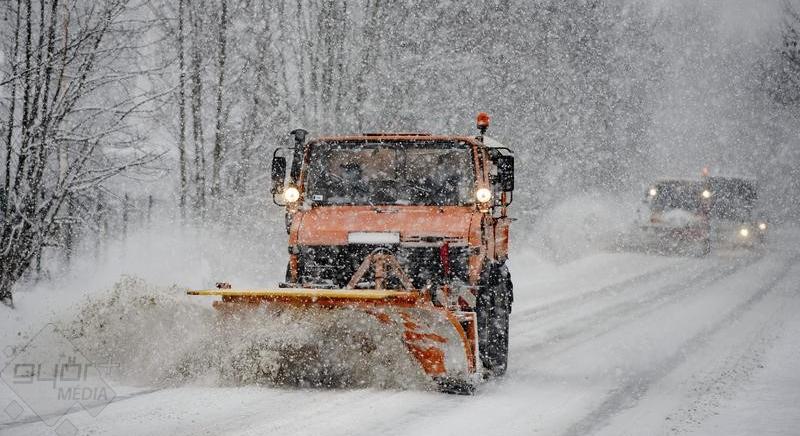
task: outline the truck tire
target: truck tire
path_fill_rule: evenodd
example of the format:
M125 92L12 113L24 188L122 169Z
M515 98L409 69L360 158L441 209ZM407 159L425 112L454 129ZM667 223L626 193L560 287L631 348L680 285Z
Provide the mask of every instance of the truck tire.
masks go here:
M711 252L712 246L710 238L705 238L702 242L701 248L701 252L702 256L706 256L710 254Z
M482 276L476 307L478 329L480 358L484 368L489 376L501 376L506 372L508 357L508 347L509 319L513 297L513 291L510 274L504 263L496 265L487 265Z

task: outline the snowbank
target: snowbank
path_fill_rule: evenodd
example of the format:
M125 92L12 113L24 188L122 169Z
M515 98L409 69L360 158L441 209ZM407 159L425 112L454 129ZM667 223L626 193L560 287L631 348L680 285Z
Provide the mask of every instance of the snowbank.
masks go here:
M534 247L545 256L560 264L603 251L613 247L618 236L629 229L629 224L636 213L634 207L623 202L620 198L606 194L587 194L567 199L545 212L533 226L534 238Z

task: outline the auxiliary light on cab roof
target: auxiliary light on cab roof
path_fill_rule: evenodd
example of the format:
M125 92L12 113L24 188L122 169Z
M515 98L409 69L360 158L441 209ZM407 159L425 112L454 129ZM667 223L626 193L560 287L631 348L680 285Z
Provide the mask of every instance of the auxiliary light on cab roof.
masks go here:
M488 128L490 123L490 116L485 112L478 112L476 119L476 125L482 137Z

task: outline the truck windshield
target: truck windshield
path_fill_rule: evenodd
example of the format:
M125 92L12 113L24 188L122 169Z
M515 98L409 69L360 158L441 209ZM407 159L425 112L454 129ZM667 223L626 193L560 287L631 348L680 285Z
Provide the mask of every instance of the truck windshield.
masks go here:
M701 204L702 185L700 183L686 182L669 182L667 183L660 183L655 186L656 192L655 196L651 199L651 208L655 211L666 211L676 209L685 210L696 214L699 211Z
M461 142L337 142L318 142L312 144L305 179L305 198L316 204L376 205L381 204L406 205L458 205L472 202L472 192L474 188L474 173L469 144Z
M713 194L711 203L710 216L715 219L737 221L750 221L757 198L757 189L754 182L742 179L717 177L709 178L710 188Z

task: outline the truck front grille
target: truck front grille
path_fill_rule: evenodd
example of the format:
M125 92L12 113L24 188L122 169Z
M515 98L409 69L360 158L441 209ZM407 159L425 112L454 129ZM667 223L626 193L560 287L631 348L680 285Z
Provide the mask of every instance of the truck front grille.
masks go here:
M301 283L340 288L345 287L356 270L370 253L377 248L387 248L393 253L405 270L416 288L421 288L430 283L436 284L445 282L442 263L440 259L439 247L385 247L352 244L336 246L301 246L299 254L299 275ZM469 247L449 247L450 278L466 282L468 274L468 263ZM372 270L363 278L368 281L372 280Z

